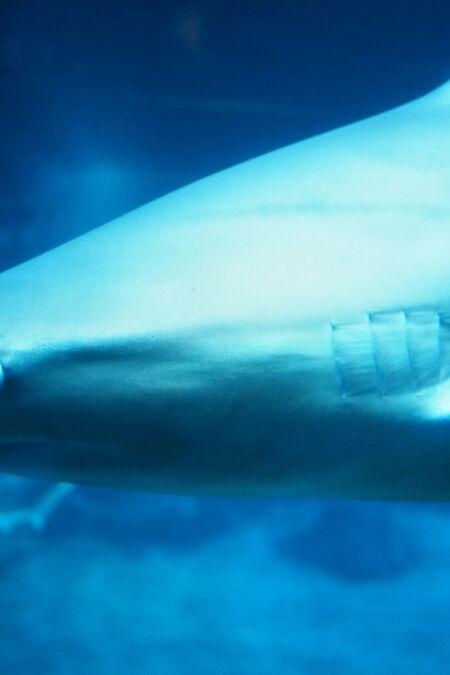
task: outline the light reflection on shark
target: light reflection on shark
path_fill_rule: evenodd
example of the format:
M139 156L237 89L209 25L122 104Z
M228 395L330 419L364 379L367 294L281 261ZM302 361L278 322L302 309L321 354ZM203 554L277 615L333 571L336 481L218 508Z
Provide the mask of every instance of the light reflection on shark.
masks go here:
M449 82L431 94L402 107L263 156L183 188L86 235L0 275L0 364L0 470L32 477L163 492L263 496L316 496L387 499L450 499L450 86Z

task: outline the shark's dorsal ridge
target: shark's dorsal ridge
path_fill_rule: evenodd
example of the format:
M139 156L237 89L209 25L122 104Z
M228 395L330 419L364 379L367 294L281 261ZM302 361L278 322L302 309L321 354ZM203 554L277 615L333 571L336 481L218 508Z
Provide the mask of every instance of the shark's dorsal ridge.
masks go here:
M427 102L434 106L450 106L450 79L443 84L434 89L428 94L424 97Z

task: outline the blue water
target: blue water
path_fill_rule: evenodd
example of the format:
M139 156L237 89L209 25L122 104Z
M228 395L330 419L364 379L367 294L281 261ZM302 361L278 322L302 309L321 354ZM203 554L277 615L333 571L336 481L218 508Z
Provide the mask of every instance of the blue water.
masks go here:
M0 675L139 675L224 674L251 675L446 674L450 664L450 506L290 500L240 500L147 495L80 487L69 488L5 476L0 477ZM0 200L0 269L9 267L181 185L258 154L397 105L450 78L450 4L435 1L403 3L252 1L107 2L6 0L0 6L1 161Z

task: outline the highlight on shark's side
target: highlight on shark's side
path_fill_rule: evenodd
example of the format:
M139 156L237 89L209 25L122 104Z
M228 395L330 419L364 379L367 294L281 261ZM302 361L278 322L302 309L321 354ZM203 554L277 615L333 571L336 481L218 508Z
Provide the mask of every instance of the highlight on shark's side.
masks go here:
M430 94L394 110L276 151L195 183L0 275L0 471L40 478L161 492L261 496L316 496L377 499L450 499L450 82Z

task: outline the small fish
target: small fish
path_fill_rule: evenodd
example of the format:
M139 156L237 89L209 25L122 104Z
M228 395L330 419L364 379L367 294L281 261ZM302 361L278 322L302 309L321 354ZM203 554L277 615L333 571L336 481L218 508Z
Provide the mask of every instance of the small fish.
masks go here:
M0 275L0 471L37 478L179 494L330 497L370 499L445 500L450 498L450 82L431 94L396 109L273 152L194 183Z

